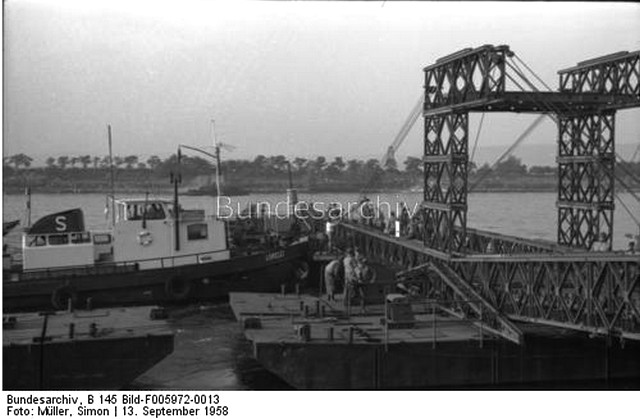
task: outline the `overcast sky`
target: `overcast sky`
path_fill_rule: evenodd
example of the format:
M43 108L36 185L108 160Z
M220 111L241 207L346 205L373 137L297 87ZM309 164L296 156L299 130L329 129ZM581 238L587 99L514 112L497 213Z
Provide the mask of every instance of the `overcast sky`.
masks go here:
M631 3L536 3L264 2L215 2L55 1L5 0L4 5L4 156L22 152L39 159L51 156L107 153L107 124L112 124L115 155L166 156L175 151L178 143L200 146L211 144L211 119L215 119L218 139L238 147L225 158L254 158L257 154L313 157L319 155L363 158L381 155L399 130L423 90L423 67L459 49L487 44L507 44L551 86L557 86L557 71L589 58L623 50L640 50L640 5ZM482 127L480 146L511 144L534 117L522 115L488 115ZM638 143L640 136L640 110L619 112L615 134L619 143ZM421 156L421 119L399 153ZM554 126L547 121L528 142L554 144L556 133ZM479 115L473 115L471 139L475 139Z

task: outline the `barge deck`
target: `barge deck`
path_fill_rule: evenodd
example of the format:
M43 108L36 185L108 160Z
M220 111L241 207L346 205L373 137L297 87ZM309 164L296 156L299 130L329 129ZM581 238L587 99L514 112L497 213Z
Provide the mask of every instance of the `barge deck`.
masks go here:
M410 388L464 388L485 387L500 388L579 387L605 387L612 382L624 382L627 387L640 388L640 344L635 341L608 338L577 331L536 324L517 323L524 336L523 344L519 345L492 334L478 325L455 317L427 302L403 304L390 308L394 304L369 306L364 314L359 313L360 308L352 308L349 316L341 303L307 295L231 293L230 303L236 318L241 322L245 336L252 344L255 358L268 370L298 389L387 389Z
M3 316L3 390L45 390L82 389L101 390L122 388L173 352L174 346L174 334L163 319L162 310L149 307L132 307L71 312L25 313Z

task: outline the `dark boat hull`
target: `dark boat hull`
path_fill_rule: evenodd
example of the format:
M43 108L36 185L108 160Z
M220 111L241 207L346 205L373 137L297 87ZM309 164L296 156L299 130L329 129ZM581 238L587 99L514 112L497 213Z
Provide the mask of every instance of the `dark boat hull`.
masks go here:
M186 304L199 301L213 300L227 297L230 291L279 291L281 284L291 287L296 280L296 271L307 257L307 242L289 245L286 249L234 257L228 260L206 263L154 269L125 271L96 274L95 272L71 274L55 278L14 280L3 279L3 312L10 312L62 308L70 298L77 307L85 307L89 298L92 307L128 305L170 304Z

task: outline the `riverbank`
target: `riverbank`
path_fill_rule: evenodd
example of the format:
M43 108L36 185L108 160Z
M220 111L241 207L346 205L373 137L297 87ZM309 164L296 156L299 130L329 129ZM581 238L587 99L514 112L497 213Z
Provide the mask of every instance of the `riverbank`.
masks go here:
M540 185L506 185L498 187L477 187L471 192L480 193L511 193L534 192L556 192L556 184ZM62 187L32 188L30 193L47 194L110 194L110 188L91 188L80 186L76 187ZM153 195L173 195L173 187L160 187L156 185L150 188L130 186L122 188L115 188L117 194L124 195L146 194L147 192ZM313 194L318 193L344 193L363 194L362 188L326 188L318 187L311 189L302 187L296 188L299 193ZM244 193L225 193L225 196L237 196L253 194L269 194L282 193L288 188L284 187L242 189ZM380 188L370 188L365 192L370 193L419 193L423 190L419 187L408 189ZM25 195L25 187L9 187L3 186L3 195ZM181 188L178 193L193 195L192 189ZM210 195L197 193L197 195Z
M64 172L65 176L5 176L3 180L3 194L8 195L17 195L24 194L28 185L32 193L47 194L85 194L89 193L110 194L112 189L108 176L88 176L78 171L74 177ZM315 180L311 183L307 178L294 176L292 180L297 192L310 194L347 193L357 194L370 193L420 192L423 190L422 175L409 176L405 175L390 175L375 182L364 182L359 176L346 180ZM473 173L468 179L466 188L471 192L486 193L504 192L508 193L529 192L556 192L558 187L556 173L536 174L525 174L514 175L494 175L483 177ZM243 176L224 183L222 190L224 196L236 196L254 194L284 193L289 187L289 179L285 176ZM169 195L173 194L173 187L167 178L154 178L143 172L138 173L123 171L116 179L114 190L119 194L134 194ZM215 196L215 186L211 184L210 177L184 178L178 189L182 194ZM623 181L636 191L640 190L640 185L623 176Z

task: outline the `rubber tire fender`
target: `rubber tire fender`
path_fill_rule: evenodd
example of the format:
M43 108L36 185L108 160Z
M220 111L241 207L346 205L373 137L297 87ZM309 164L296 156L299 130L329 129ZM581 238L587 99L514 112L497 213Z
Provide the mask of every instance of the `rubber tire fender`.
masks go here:
M305 261L298 261L294 263L294 276L297 281L302 282L308 278L310 269L309 264Z
M166 296L172 300L179 301L185 300L190 294L192 285L190 280L186 280L180 277L170 277L165 283L165 292Z
M68 301L70 297L73 306L75 307L77 300L77 292L73 286L67 285L63 285L56 288L53 292L51 296L51 302L53 307L57 310L66 310L68 307Z

